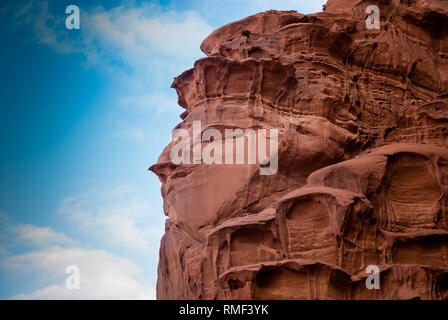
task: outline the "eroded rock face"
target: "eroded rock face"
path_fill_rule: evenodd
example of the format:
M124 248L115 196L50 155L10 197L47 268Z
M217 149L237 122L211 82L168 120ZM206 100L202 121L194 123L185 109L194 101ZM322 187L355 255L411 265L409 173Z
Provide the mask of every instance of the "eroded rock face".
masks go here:
M382 0L375 3L380 8L381 30L366 29L366 8L372 1L329 0L322 13L304 15L294 12L267 11L225 26L212 33L200 46L208 57L198 60L193 68L176 78L173 85L179 96L179 104L186 109L178 127L192 132L193 121L201 121L202 128L279 129L278 171L274 176L259 175L259 165L172 164L169 153L175 142L166 147L156 165L150 167L161 179L165 213L168 217L160 249L157 292L160 299L448 299L448 289L448 2L441 0ZM368 290L365 283L368 265L377 265L380 271L380 290Z

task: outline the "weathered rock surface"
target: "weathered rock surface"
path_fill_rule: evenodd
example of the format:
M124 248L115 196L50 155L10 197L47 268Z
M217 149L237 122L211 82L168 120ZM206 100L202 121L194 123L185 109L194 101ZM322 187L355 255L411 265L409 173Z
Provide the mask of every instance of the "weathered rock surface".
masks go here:
M170 160L171 142L152 169L161 179L165 213L168 217L160 249L157 292L160 299L448 299L448 2L444 0L377 0L381 16L381 30L366 29L366 8L372 1L329 0L322 13L307 15L291 12L267 11L227 25L213 32L200 46L208 57L198 60L193 68L176 78L173 85L179 96L179 104L186 109L178 126L192 132L192 121L201 121L203 128L279 128L279 170L274 176L260 176L257 165L174 165ZM365 284L369 264L380 267L381 289L368 291Z

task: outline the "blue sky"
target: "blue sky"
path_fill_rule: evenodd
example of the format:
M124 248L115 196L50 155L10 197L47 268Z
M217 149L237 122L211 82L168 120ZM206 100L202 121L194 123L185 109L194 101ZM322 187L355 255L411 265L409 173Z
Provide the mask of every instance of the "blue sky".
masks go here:
M44 1L1 0L0 19L2 23L0 54L0 151L0 299L18 298L29 299L79 298L90 299L154 299L159 242L164 230L164 218L158 178L147 170L168 143L171 131L180 120L176 93L170 86L173 78L192 66L195 60L204 56L199 47L203 39L213 30L225 24L265 10L296 10L303 13L319 12L326 1L281 0L123 1L64 0ZM65 26L65 8L72 4L80 6L81 30L68 30ZM80 269L81 290L67 290L65 268L69 265L78 265Z

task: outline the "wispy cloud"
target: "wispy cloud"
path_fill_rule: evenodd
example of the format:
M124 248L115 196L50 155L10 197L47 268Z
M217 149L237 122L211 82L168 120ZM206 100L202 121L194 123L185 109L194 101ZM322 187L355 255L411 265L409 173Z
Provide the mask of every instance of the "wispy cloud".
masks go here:
M125 125L125 127L117 133L117 136L126 140L128 140L132 142L137 142L141 143L145 141L146 139L146 134L144 130L142 128L130 125Z
M74 244L73 240L69 238L63 233L54 231L51 227L40 227L29 224L19 224L11 227L12 232L16 235L16 240L24 244L36 246L43 246L52 244L67 245Z
M78 231L98 240L112 247L121 247L130 250L149 250L154 249L149 245L155 240L159 240L162 234L163 226L158 226L159 233L155 235L151 228L155 226L151 220L153 214L154 214L149 202L126 186L122 186L117 188L104 191L94 191L70 197L63 200L58 212L65 215L73 224L77 226Z
M5 213L0 213L0 243L3 248L3 252L7 252L7 248L14 247L21 247L28 248L43 247L52 245L67 246L76 244L76 242L68 237L63 233L55 231L54 229L48 226L44 227L30 224L25 224L14 221L11 216Z
M77 52L80 52L78 44L72 41L68 33L61 28L64 24L64 15L53 15L49 8L49 1L35 1L33 0L19 7L4 6L4 10L9 11L14 14L15 21L16 25L24 27L31 27L34 35L33 40L41 44L47 45L55 50L56 52L65 54Z
M108 10L100 8L84 14L84 20L83 31L85 36L83 41L90 54L103 57L114 56L129 66L141 69L152 70L162 64L166 67L165 63L180 62L189 62L199 54L199 44L212 30L211 26L194 11L167 11L154 4L144 3L137 7L121 6Z
M118 101L118 105L123 108L130 109L139 112L146 112L152 110L156 110L158 114L166 112L178 113L179 109L177 102L177 94L174 92L162 91L152 93L145 93L132 96L124 96Z

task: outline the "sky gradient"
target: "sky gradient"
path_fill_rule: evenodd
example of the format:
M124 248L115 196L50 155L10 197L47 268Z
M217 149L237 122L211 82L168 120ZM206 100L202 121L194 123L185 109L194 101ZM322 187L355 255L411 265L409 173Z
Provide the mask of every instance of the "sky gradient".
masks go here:
M155 299L159 242L164 230L164 216L159 182L156 176L148 171L170 139L171 131L180 120L182 109L178 106L175 91L170 88L173 78L193 66L194 61L204 56L199 47L203 39L215 29L225 24L265 10L294 10L304 13L320 12L325 1L281 0L123 1L63 0L43 1L1 0L0 17L2 24L0 55L0 93L2 98L0 118L0 299ZM68 30L65 26L65 7L74 4L80 8L81 30ZM67 265L79 265L81 290L68 290L65 285Z

